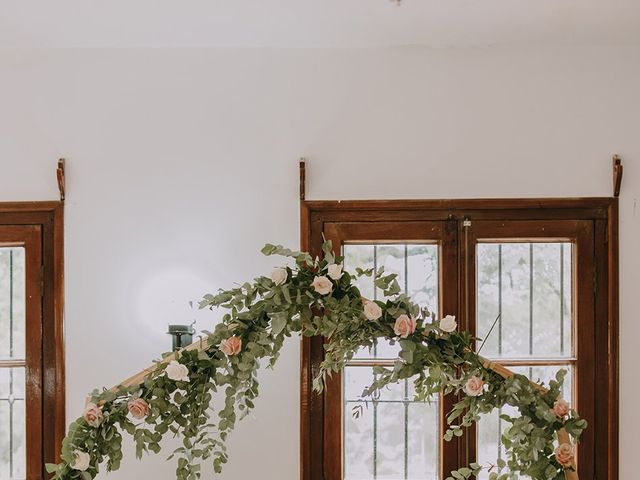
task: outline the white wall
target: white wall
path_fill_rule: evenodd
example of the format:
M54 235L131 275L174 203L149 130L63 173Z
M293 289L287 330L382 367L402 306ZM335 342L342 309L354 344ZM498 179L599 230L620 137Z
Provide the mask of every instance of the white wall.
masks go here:
M190 319L186 301L268 270L274 261L258 255L265 241L298 246L297 157L308 155L308 199L609 196L612 152L621 153L626 167L621 199L621 479L632 479L639 415L637 409L636 341L640 336L638 284L640 224L635 202L640 194L638 113L640 109L640 48L439 51L411 48L394 50L81 50L0 51L0 200L56 199L55 160L62 155L68 159L68 197L66 209L66 327L68 416L79 415L85 394L96 385L110 385L142 367L169 345L166 324ZM287 346L277 370L264 373L262 393L253 417L241 424L231 441L231 461L222 478L296 479L298 467L298 344L294 341ZM141 462L127 461L120 472L108 478L172 478L173 467L158 457ZM207 312L197 314L199 328L210 328L218 314Z

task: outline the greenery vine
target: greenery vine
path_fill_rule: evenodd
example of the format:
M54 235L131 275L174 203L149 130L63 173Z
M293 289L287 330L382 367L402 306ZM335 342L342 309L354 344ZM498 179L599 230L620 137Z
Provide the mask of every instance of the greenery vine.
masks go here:
M200 479L202 461L212 462L215 472L220 472L228 458L225 443L236 422L252 410L259 391L257 374L263 360L274 367L285 339L295 334L326 337L325 358L314 384L314 390L322 391L326 377L342 369L361 347L372 347L382 338L400 343L400 355L392 368L375 367L376 381L363 392L363 396L373 396L393 382L413 378L417 400L425 400L441 392L457 394L461 397L447 417L449 427L444 436L447 441L459 435L482 415L505 405L515 406L520 416L500 415L510 425L502 435L507 458L492 465L472 464L451 473L450 479L467 479L487 468L490 480L510 480L522 474L536 480L562 479L566 468L573 468L574 444L558 444L557 431L565 429L576 444L587 423L560 398L564 371L548 384L548 391L541 391L520 374L504 379L471 349L473 339L469 333L458 331L455 319L449 316L439 320L401 293L394 274L357 269L353 274L342 270L343 258L333 256L331 243L323 244L323 258L268 244L261 251L266 255L279 255L295 259L292 266L275 268L270 277L261 276L236 288L204 296L200 308L223 308L228 311L213 332L207 332L209 347L203 351L181 351L175 361L158 360L156 369L149 374L141 385L93 392L84 414L70 425L62 446L61 463L46 465L55 480L90 480L97 476L102 466L108 471L119 469L122 458L122 433L133 436L138 459L146 452L160 453L162 438L169 434L180 437L183 444L168 456L177 460L176 476L180 480ZM385 300L373 302L363 299L353 280L362 276L373 276L375 285L384 291ZM224 404L214 412L212 397L220 391L224 396Z

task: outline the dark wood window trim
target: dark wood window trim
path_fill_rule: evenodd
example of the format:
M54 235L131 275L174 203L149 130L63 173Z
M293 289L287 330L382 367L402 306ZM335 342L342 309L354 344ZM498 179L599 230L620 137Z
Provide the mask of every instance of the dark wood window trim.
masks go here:
M0 203L0 227L5 226L28 227L38 232L39 249L41 253L41 294L42 338L39 362L32 369L40 382L41 410L41 422L27 421L27 438L41 439L40 444L34 447L27 446L27 466L28 478L34 480L48 477L44 469L45 463L58 461L63 437L66 429L65 412L64 340L63 331L64 279L63 202L24 202Z
M460 226L465 218L476 220L532 220L541 221L562 220L589 221L593 229L594 266L593 281L597 286L593 300L595 316L594 329L595 346L594 357L588 359L595 370L595 383L593 387L598 394L592 407L595 414L591 425L593 446L599 454L593 458L593 478L614 480L618 478L618 198L593 198L559 199L542 199L415 200L330 201L301 201L301 249L318 255L324 229L329 223L350 222L372 222L447 221L448 229L455 229L461 239L462 231ZM340 480L334 463L325 452L335 450L337 440L325 434L325 417L329 417L335 405L324 395L317 395L312 390L312 381L323 355L322 338L304 338L302 342L301 361L301 480ZM461 462L472 453L465 445L457 445ZM457 313L465 321L463 312L456 308ZM463 298L458 298L457 306L463 305ZM465 273L458 271L460 279Z

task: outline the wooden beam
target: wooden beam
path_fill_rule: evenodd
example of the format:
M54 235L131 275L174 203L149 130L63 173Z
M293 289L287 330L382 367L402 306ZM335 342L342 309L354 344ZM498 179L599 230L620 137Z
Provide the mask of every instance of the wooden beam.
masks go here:
M110 389L110 391L116 391L122 387L130 387L142 384L147 376L155 371L160 367L169 363L173 360L177 359L182 352L195 350L196 351L203 351L209 349L209 343L207 338L202 337L188 346L166 357L161 361L139 372L124 380ZM515 375L511 370L498 363L493 362L483 357L479 357L484 367L497 373L505 379ZM558 440L560 444L566 443L571 445L571 440L569 435L564 429L558 430ZM565 470L565 480L579 480L575 464L573 466L574 470ZM549 390L532 381L530 383L543 394Z
M197 350L195 351L203 351L209 349L209 343L207 338L203 337L202 338L164 358L162 361L150 366L126 379L111 388L110 391L116 391L121 387L129 387L142 384L147 376L152 373L161 366L165 365L178 358L182 352Z

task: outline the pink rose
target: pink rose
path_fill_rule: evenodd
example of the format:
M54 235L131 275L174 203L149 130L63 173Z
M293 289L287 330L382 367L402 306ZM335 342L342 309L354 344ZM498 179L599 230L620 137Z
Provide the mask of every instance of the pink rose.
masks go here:
M236 336L231 337L222 341L220 345L220 349L224 354L228 356L232 356L237 354L241 351L242 343L242 339Z
M333 286L332 282L325 276L316 276L311 284L316 292L322 295L326 295L332 292Z
M559 397L555 402L552 410L558 419L563 419L569 415L570 411L570 404L563 399Z
M473 376L468 379L464 388L465 393L469 396L479 396L483 394L484 383L482 379L476 376Z
M129 413L136 419L143 419L148 415L149 411L149 405L144 399L140 398L131 398L127 403Z
M395 334L403 338L407 337L415 331L416 327L416 319L412 318L405 314L401 314L396 320L394 326L394 330Z
M103 419L103 415L101 409L96 404L92 403L88 403L86 407L84 412L83 417L88 424L93 427L98 427L102 423Z
M564 467L571 467L573 463L574 455L574 449L571 444L563 443L555 449L555 457L557 462Z

